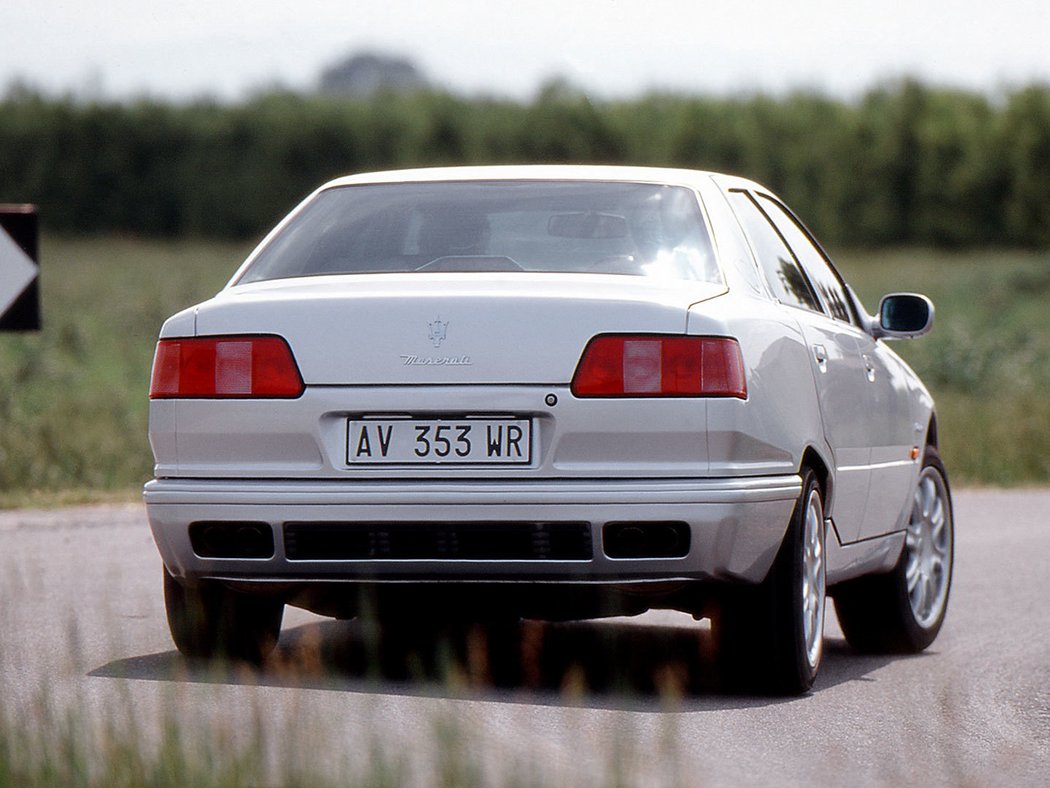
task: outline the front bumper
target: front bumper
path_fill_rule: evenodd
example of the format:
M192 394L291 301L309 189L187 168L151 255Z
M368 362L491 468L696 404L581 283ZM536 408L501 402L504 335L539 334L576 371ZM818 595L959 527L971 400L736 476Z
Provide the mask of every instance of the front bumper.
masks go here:
M158 479L147 483L144 494L151 530L165 565L175 577L274 582L434 581L619 583L711 579L759 582L765 577L779 548L802 485L794 474L726 479L700 479L481 481L322 481ZM590 533L590 557L569 560L360 558L295 560L287 551L285 523L307 523L322 530L326 524L352 529L354 523L380 524L388 530L454 522L465 528L478 523L497 530L500 523L528 521L588 523ZM688 553L674 558L610 558L603 543L603 527L610 522L646 522L671 521L687 524L690 534ZM193 522L251 521L269 523L274 535L274 554L267 558L205 558L194 552L188 529Z

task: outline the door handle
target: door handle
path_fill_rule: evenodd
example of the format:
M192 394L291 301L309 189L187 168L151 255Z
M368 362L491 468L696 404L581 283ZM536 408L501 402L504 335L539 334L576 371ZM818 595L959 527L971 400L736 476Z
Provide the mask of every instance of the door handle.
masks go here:
M869 355L865 354L862 356L868 381L874 383L876 378L876 369L873 361Z
M826 348L821 343L813 346L814 355L820 372L825 373L827 372L827 366L828 356Z

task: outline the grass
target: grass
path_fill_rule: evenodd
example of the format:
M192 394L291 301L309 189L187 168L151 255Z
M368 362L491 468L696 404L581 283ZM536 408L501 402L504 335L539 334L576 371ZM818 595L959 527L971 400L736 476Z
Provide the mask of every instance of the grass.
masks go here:
M542 707L554 703L573 719L590 715L586 701L592 691L581 667L568 671L562 685L498 689L491 684L484 648L457 637L399 647L393 656L369 655L364 665L349 665L318 638L304 638L260 668L233 663L174 660L145 684L118 672L105 674L109 687L103 692L84 683L85 673L94 678L75 620L50 647L64 655L37 687L18 686L0 707L0 786L327 786L535 786L580 784L561 772L576 765L534 762L511 736L506 752L495 756L484 743L505 739L486 735L478 720L464 707L481 703L496 707L526 697L538 697ZM635 771L660 772L666 785L688 784L676 777L680 751L674 714L657 732L649 734L622 715L606 722L600 742L578 733L591 765L586 785L636 785ZM677 711L682 697L680 688L667 684L635 694L598 682L597 698L634 709ZM412 732L390 741L390 721L401 717L383 709L387 693L398 695L408 689L422 711L417 722L399 721ZM332 713L313 709L315 691L341 692L355 709L348 717L360 721L349 726L333 725ZM26 656L0 644L0 674L25 682L17 662ZM639 739L653 741L661 766L646 765ZM606 655L595 653L583 659L605 663ZM0 623L9 624L4 610L0 608ZM416 645L427 655L417 660ZM402 676L401 664L412 667Z
M149 369L157 331L165 317L218 291L250 249L250 244L194 241L167 242L119 237L93 238L42 238L43 329L39 334L0 334L0 507L137 498L141 484L149 478L152 463L146 435ZM1004 485L1039 484L1050 481L1050 331L1045 315L1050 288L1050 254L999 251L951 253L920 250L839 253L836 261L871 310L882 293L915 289L931 296L937 306L937 326L929 337L893 345L922 376L938 401L943 454L956 483Z
M149 373L154 345L161 324L167 316L218 291L249 250L248 245L210 242L158 242L127 238L67 239L44 237L40 246L43 330L37 334L0 334L0 506L37 502L55 493L91 500L99 497L136 496L141 484L149 477L152 463L146 435Z
M16 717L0 710L0 788L23 786L71 787L118 786L213 786L217 788L240 786L367 786L377 788L404 786L409 769L405 757L373 735L358 754L366 756L352 763L329 737L311 730L307 719L288 722L288 730L275 733L264 708L256 704L244 714L209 712L194 694L175 684L166 691L165 707L154 717L137 712L130 693L125 691L105 709L86 711L87 697L68 707L41 691L35 703ZM446 714L433 718L431 738L440 749L434 786L481 785L478 761L465 745L466 730ZM332 748L321 758L310 748L323 742ZM213 672L217 682L227 667L218 665Z

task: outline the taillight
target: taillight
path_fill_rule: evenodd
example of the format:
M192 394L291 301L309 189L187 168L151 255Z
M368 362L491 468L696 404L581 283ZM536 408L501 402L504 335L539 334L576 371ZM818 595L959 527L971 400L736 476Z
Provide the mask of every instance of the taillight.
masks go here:
M163 339L158 342L153 365L150 392L150 399L167 398L295 398L301 395L304 385L291 351L284 339L276 336L228 336Z
M743 360L738 342L733 338L642 335L604 335L593 338L587 346L579 363L571 385L572 393L578 397L735 397L743 399L747 397Z

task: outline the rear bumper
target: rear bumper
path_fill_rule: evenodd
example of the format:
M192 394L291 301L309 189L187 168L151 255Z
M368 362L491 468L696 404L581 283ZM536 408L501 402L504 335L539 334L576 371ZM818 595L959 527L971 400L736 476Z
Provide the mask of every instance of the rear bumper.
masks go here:
M144 494L150 526L165 565L176 577L277 582L469 581L608 583L714 579L759 582L768 574L802 486L797 474L727 479L571 480L436 482L261 481L165 479L148 482ZM352 532L356 523L397 536L398 528L419 530L454 523L460 529L485 528L498 533L500 523L574 524L590 535L587 553L569 558L437 558L373 557L296 559L285 526L289 523L307 524L317 534L330 527ZM274 554L266 558L207 558L195 553L188 532L192 522L264 522L273 529ZM688 550L678 557L613 558L603 540L606 523L683 522L689 531Z

